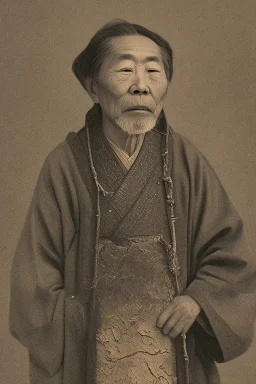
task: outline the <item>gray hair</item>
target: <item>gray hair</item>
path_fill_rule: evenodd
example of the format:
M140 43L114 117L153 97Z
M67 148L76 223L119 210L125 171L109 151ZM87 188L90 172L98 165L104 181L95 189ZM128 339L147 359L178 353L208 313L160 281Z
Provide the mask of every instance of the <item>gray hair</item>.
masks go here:
M173 55L171 46L166 40L156 33L149 30L142 26L119 19L115 19L110 21L97 31L87 46L77 57L73 62L72 69L82 86L86 89L85 82L87 78L95 78L97 75L103 62L110 50L111 42L114 37L122 36L141 35L150 39L156 43L160 48L164 65L166 76L169 82L171 82L173 71Z

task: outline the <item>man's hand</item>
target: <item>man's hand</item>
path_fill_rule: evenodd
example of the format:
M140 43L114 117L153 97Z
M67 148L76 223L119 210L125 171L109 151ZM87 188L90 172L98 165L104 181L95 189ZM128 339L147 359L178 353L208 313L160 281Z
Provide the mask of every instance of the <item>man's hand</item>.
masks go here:
M156 324L158 328L162 329L165 334L169 334L171 338L175 338L182 333L186 333L194 322L201 310L200 306L194 299L187 295L175 297L172 301L164 310L160 315L157 320Z

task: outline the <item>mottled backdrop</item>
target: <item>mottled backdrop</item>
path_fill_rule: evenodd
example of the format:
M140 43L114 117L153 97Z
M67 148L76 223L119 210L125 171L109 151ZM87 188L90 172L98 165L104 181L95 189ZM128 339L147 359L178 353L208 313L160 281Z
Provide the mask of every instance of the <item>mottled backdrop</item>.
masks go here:
M199 148L212 164L238 210L245 220L252 246L256 249L256 206L255 202L256 188L256 135L255 131L256 77L256 0L140 0L110 0L106 2L97 0L56 0L52 1L34 0L1 0L3 46L1 51L2 119L0 148L1 156L1 211L0 220L1 238L0 303L1 307L0 332L0 382L4 384L28 384L27 363L27 351L8 335L9 275L12 257L41 165L49 151L61 141L69 131L82 127L86 110L90 107L91 102L71 72L71 64L76 55L85 47L93 33L111 18L124 18L133 22L140 23L162 35L171 43L174 51L174 79L166 102L165 109L171 125L178 131L185 135ZM219 366L223 384L254 384L256 380L256 340L246 354L232 362Z

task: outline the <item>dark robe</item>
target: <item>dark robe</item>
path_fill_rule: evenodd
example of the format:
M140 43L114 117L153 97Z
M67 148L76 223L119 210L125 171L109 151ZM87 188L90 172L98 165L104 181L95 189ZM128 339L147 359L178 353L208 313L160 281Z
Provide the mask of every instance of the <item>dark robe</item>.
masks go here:
M91 329L93 309L95 266L95 256L99 248L98 213L97 198L99 194L89 159L86 130L82 129L78 134L70 133L65 141L55 148L47 158L40 173L26 221L17 248L13 264L11 285L10 327L12 334L28 348L30 359L30 384L82 384L86 383L87 363L90 359ZM215 384L219 382L214 361L223 362L234 358L246 351L252 340L255 311L256 272L255 265L242 222L211 167L199 151L184 138L170 129L169 148L169 165L174 187L177 245L180 270L179 280L183 294L188 294L200 304L202 311L187 335L187 348L190 362L189 367L190 382L200 384ZM183 366L184 356L177 337L176 349L178 384L184 384Z

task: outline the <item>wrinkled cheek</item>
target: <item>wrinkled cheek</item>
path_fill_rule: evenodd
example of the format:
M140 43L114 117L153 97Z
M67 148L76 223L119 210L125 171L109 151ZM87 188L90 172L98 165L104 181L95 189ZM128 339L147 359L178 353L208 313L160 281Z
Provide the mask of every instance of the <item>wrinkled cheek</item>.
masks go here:
M160 113L163 107L163 100L161 100L157 105L155 112L154 110L155 113L153 114L158 115Z
M104 111L110 118L114 120L118 118L120 116L121 112L119 104L114 100L110 98L106 100L105 100L102 106L102 107Z
M168 90L168 85L167 87L165 82L164 84L159 84L157 88L155 90L158 100L159 100L163 101L167 94Z

